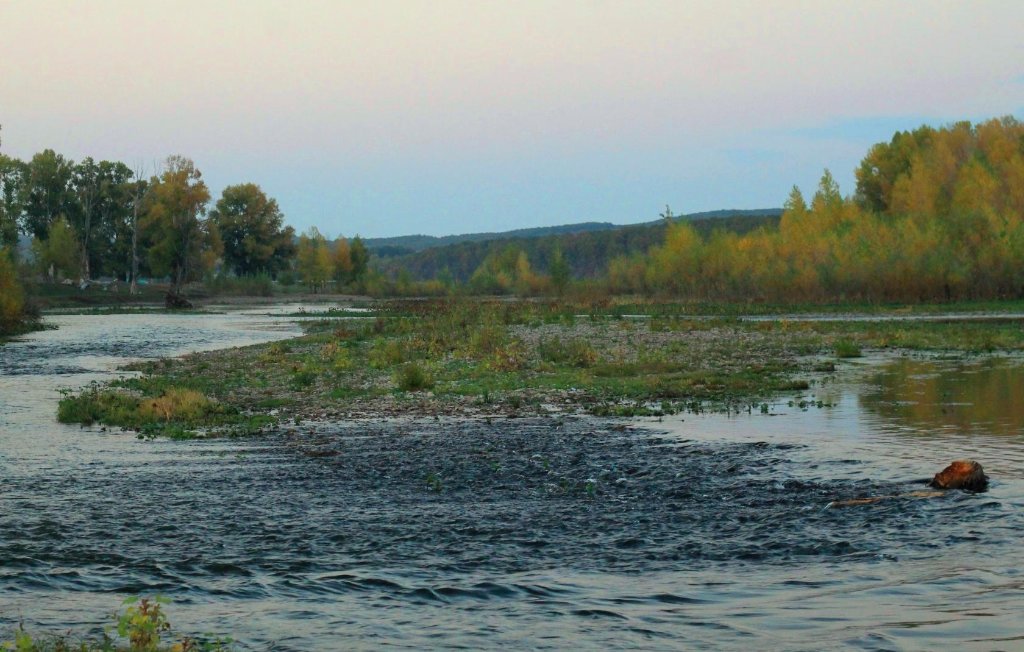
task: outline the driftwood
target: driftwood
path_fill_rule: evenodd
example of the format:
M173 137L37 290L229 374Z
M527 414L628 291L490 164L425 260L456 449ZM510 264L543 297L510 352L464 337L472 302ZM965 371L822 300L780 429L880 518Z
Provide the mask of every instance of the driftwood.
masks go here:
M978 462L971 460L957 460L935 475L928 485L941 491L933 491L924 490L892 495L833 501L828 504L829 508L845 507L872 504L886 500L898 498L929 498L944 495L946 490L959 489L968 491L981 492L987 489L988 479L982 467Z
M959 489L978 492L985 491L989 482L982 467L978 462L971 460L956 460L942 471L936 474L930 484L933 488L942 489Z
M194 307L192 303L179 294L168 292L165 296L165 307L168 309L191 309Z

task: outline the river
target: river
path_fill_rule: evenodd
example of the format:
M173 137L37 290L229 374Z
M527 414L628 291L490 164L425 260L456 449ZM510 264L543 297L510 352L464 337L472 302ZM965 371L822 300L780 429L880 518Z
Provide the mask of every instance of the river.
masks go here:
M1024 516L1024 404L1019 399L1024 370L1018 358L915 359L875 356L847 363L799 399L789 397L749 414L684 414L662 420L616 421L588 419L404 420L328 424L241 441L140 441L129 434L55 423L56 389L111 378L122 362L291 337L297 330L289 318L250 312L185 315L150 314L52 317L59 329L34 333L0 348L0 635L23 621L29 630L98 632L124 595L162 593L173 599L168 614L180 631L231 634L241 649L310 650L399 648L624 649L1022 649ZM860 508L828 509L832 499L904 493L959 456L981 460L993 481L987 494L952 493L933 499L896 498ZM322 455L303 455L296 439L317 444Z

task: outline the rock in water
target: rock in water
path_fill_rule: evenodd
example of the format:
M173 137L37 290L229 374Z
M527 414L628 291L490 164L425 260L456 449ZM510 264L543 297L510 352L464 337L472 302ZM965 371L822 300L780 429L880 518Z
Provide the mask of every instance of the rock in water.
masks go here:
M165 307L168 309L189 309L193 308L193 304L179 294L175 294L168 292L165 297Z
M953 462L943 470L935 475L930 484L933 488L944 489L959 489L971 491L986 491L988 480L982 467L978 462L971 460L958 460Z

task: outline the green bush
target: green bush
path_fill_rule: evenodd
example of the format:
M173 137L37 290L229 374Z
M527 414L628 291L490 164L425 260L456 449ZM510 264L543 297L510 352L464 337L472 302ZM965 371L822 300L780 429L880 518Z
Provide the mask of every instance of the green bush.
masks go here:
M855 358L862 357L862 350L857 344L849 340L840 340L835 343L835 353L838 358Z
M371 366L377 369L382 369L391 367L400 364L406 360L406 350L401 341L391 339L387 340L378 338L374 343L369 354L369 358Z
M396 374L395 381L400 390L407 391L419 391L429 389L434 386L434 380L421 366L416 363L410 363L401 367Z

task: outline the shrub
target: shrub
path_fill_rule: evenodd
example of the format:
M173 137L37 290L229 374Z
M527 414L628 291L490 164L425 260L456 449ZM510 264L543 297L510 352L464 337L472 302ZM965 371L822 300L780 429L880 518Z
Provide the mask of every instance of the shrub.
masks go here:
M410 363L401 367L396 374L395 382L399 388L404 391L417 391L429 389L434 386L434 380L421 366L416 363Z
M862 357L862 352L860 347L855 343L849 340L840 340L835 343L835 353L838 358L855 358Z
M370 363L374 368L381 369L394 366L400 364L406 360L406 351L401 342L394 340L377 339L374 344L369 354Z
M316 381L317 375L316 371L307 367L300 367L295 370L292 377L292 385L294 389L299 390L311 386Z
M100 391L95 385L75 396L66 390L62 391L62 397L58 404L58 420L62 423L78 423L87 426L97 422L129 426L136 421L135 415L139 404L138 398L123 392L111 390Z
M564 364L577 367L585 368L593 366L598 360L598 354L590 343L580 338L572 338L565 341L558 337L543 339L538 343L538 352L542 360L558 364Z

